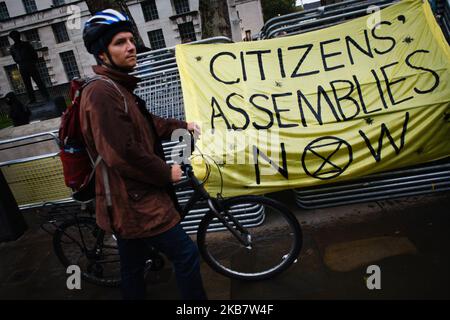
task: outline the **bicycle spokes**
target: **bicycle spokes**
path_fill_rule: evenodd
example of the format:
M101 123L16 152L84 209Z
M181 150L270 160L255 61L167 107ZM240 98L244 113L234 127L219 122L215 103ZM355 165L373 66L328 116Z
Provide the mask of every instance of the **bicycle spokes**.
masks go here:
M240 279L260 279L267 278L282 271L292 263L298 254L301 246L301 232L297 222L290 212L279 208L274 202L262 197L241 197L243 198L232 199L224 203L224 211L219 214L210 214L202 223L198 236L200 250L207 263L217 271L228 276ZM208 229L212 231L206 233Z
M58 256L65 265L75 265L79 266L85 279L98 284L107 285L115 285L119 283L120 279L120 260L116 241L111 235L107 235L100 229L96 225L94 219L88 218L78 218L63 224L61 226L54 243Z

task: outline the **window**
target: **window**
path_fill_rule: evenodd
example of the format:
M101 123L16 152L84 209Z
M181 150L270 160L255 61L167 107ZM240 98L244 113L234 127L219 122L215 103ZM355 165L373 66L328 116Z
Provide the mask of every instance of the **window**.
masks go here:
M64 0L63 0L53 0L53 6L60 6L66 3L65 2Z
M61 43L64 42L69 41L69 36L66 29L65 22L58 22L60 23L52 24L52 26L53 32L57 43Z
M195 41L196 39L196 37L194 27L192 22L187 22L185 23L179 24L178 27L182 43L186 43L188 42Z
M79 71L73 51L70 51L72 50L60 53L60 55L66 74L69 81L76 77L80 77L80 75Z
M37 64L37 68L40 76L44 83L46 87L51 87L51 81L46 63L44 59L43 58L39 58Z
M180 14L185 13L190 11L189 5L189 1L187 0L174 0L174 2L176 14Z
M162 30L161 29L157 29L159 30L156 30L148 32L149 42L150 40L151 49L154 50L162 48L165 48L166 46Z
M42 47L42 45L40 41L40 37L38 31L38 29L32 29L30 30L24 31L23 34L26 40L30 42L35 49L38 49Z
M26 13L32 13L36 11L37 11L37 9L36 5L35 0L22 0L23 4L25 8Z
M12 89L16 94L20 94L25 92L25 87L23 82L19 71L16 64L12 64L14 65L5 66L4 68L6 73Z
M0 2L0 21L5 20L10 18L9 14L8 9L5 2L3 1L4 2Z
M9 49L10 45L9 41L8 36L3 36L1 37L0 38L0 57L4 57L10 55Z
M144 16L145 21L147 21L159 19L158 13L156 5L155 0L148 0L141 3L142 9Z

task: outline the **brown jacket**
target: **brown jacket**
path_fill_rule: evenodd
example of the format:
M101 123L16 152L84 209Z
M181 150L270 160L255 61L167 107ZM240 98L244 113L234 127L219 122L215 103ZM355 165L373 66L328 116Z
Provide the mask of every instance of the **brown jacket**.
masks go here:
M84 88L81 99L80 119L82 131L89 151L94 158L99 154L103 159L96 169L96 211L97 223L102 229L110 231L110 221L106 203L104 182L102 171L105 166L109 181L112 204L113 229L123 238L138 238L156 235L167 230L179 222L180 217L174 202L174 194L171 188L171 167L165 163L160 140L169 139L173 130L188 126L185 122L173 119L163 119L147 113L147 117L143 115L143 104L139 105L139 99L133 93L139 79L133 76L115 71L102 66L93 66L94 73L107 77L113 81L117 88L112 83L102 80L93 81ZM148 120L153 118L153 124Z

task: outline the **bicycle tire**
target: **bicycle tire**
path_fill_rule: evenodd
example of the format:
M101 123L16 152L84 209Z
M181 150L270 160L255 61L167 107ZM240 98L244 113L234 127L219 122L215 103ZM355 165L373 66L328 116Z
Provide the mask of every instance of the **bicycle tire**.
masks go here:
M223 224L210 211L205 215L200 223L197 234L197 241L200 253L207 264L215 271L230 278L242 280L264 280L272 278L284 271L296 261L302 248L303 239L301 227L292 212L282 204L272 199L261 196L241 196L228 199L223 202L224 210L231 213L240 222L245 225L252 239L252 246L249 248L238 242L236 237L227 229L223 230ZM261 207L262 218L255 214L255 208ZM222 230L216 229L222 224Z
M66 221L61 224L56 231L53 237L53 244L56 255L60 261L66 268L71 265L76 265L80 267L82 278L91 283L102 286L111 287L116 287L120 285L120 262L117 245L111 234L106 234L98 227L94 218L88 217L77 217ZM98 236L103 236L100 251L94 253L93 248ZM73 256L74 250L79 252ZM107 273L104 272L107 267Z

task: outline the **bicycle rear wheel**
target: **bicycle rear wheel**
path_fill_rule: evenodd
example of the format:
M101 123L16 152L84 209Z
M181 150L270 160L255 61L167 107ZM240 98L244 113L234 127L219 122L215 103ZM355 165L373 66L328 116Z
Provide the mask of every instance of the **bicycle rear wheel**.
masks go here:
M57 256L64 266L75 265L80 266L82 277L87 281L99 285L111 287L117 287L120 283L120 261L117 243L112 234L106 233L98 227L94 218L86 217L77 217L61 224L55 233L53 239L54 250Z
M201 221L197 234L197 239L200 253L209 266L219 273L231 278L243 280L262 280L272 278L288 268L291 264L295 262L300 252L302 245L302 232L299 224L294 215L282 204L269 198L258 196L243 196L229 199L223 202L224 211L236 218L242 224L246 225L246 232L240 234L250 240L250 246L243 245L210 211ZM230 223L236 231L237 229L234 223Z

